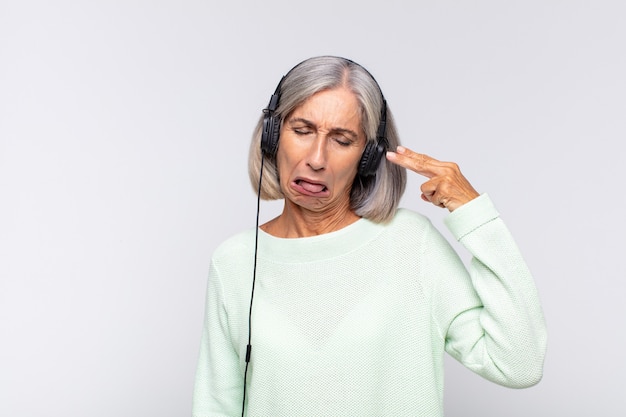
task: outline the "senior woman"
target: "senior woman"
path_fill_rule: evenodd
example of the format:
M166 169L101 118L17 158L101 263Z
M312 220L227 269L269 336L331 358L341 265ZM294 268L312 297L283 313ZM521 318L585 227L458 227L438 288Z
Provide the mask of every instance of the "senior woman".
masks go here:
M214 253L209 272L205 320L193 400L194 417L225 416L443 416L443 356L445 351L481 376L504 386L520 388L534 385L541 379L547 334L534 282L515 244L487 194L479 195L454 163L442 162L400 146L394 121L379 85L367 70L346 58L325 56L308 59L290 70L279 84L254 133L250 153L250 178L263 199L284 199L284 209L276 219L226 240ZM451 211L444 223L473 257L467 267L427 218L413 211L397 207L406 185L406 168L428 178L421 188L421 198Z

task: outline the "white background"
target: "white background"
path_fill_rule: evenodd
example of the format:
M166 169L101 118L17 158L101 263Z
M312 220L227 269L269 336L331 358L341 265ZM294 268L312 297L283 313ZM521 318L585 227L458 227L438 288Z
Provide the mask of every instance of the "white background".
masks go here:
M621 1L386 1L373 4L356 0L276 1L1 1L0 6L0 416L188 416L201 329L206 278L211 253L224 238L254 225L256 197L247 179L247 152L252 129L281 76L302 59L319 54L343 55L365 65L380 82L406 146L440 159L456 161L479 191L489 193L515 236L535 276L549 327L549 347L543 382L528 390L509 390L483 380L451 361L446 361L446 416L626 416L624 383L626 295L623 143L626 136L626 5ZM424 213L450 238L441 221L445 213L418 200L421 178L412 174L403 205ZM281 203L265 203L261 209L262 221L275 216Z

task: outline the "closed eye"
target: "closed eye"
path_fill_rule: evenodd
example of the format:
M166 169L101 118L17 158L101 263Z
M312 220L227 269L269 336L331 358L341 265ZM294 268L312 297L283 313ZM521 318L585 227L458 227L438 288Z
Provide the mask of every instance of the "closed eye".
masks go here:
M333 139L335 140L335 142L342 146L346 147L351 145L353 142L354 141L341 137L337 137Z
M298 135L306 135L312 133L312 129L308 128L292 128L293 132Z

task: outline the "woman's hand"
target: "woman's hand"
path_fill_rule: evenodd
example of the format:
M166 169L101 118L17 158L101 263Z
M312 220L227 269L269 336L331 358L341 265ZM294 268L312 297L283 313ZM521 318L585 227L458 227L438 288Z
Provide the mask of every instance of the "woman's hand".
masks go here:
M443 162L432 158L424 154L420 154L402 146L398 146L395 152L389 151L386 156L389 161L404 167L430 179L421 185L421 189L422 193L421 198L424 200L440 207L445 207L451 212L462 205L479 196L479 194L462 174L457 164L452 162Z

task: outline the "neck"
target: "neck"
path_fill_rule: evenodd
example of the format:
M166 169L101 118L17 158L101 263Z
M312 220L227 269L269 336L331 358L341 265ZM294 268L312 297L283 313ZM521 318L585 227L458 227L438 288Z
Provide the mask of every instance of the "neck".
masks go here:
M282 214L276 218L261 226L262 230L276 237L285 238L295 238L315 236L332 232L343 228L357 221L360 217L352 210L348 207L332 207L320 212L307 210L286 200Z

